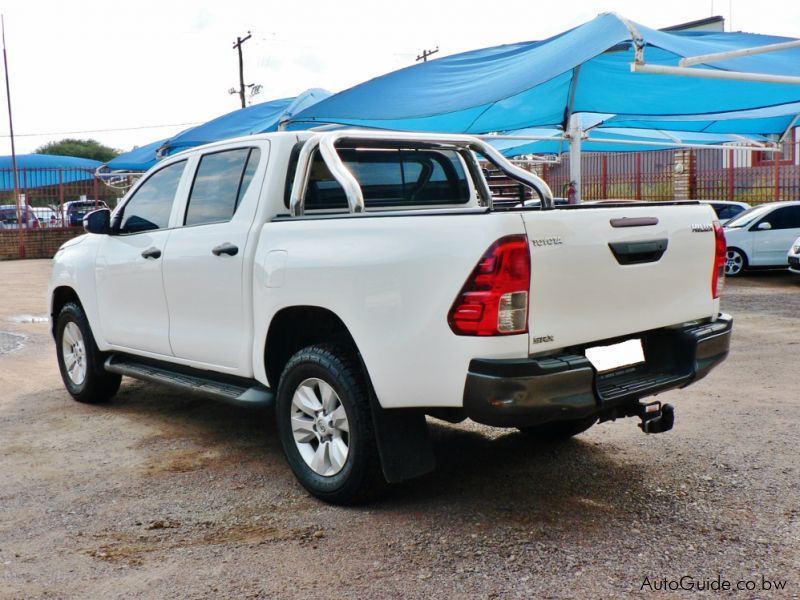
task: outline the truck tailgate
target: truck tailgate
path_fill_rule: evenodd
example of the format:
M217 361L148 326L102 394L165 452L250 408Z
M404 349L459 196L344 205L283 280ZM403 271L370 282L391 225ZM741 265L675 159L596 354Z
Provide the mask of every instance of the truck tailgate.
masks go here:
M524 212L522 216L531 247L531 290L529 309L530 352L534 353L602 340L708 317L716 314L719 301L713 299L711 286L715 247L715 233L709 226L715 217L711 207L695 204L655 205L583 207L575 209Z

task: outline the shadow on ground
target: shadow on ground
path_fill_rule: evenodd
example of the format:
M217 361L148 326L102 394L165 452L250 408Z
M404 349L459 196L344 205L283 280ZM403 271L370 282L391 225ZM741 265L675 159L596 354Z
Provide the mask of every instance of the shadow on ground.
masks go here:
M471 518L484 512L502 513L504 518L516 523L594 517L601 520L609 515L639 510L631 502L632 497L649 498L649 505L668 510L671 499L665 495L652 495L648 490L645 471L631 454L621 458L613 442L598 443L586 435L560 443L538 443L512 429L500 430L471 424L451 425L434 420L428 420L438 465L431 475L390 487L385 498L369 507L373 511L404 514L415 510ZM137 382L127 382L110 406L93 408L147 424L161 433L143 444L164 443L173 447L185 443L202 447L207 456L221 456L224 460L206 460L201 466L222 477L232 461L252 472L289 472L278 439L272 411L232 407L198 396L177 394L171 390ZM292 478L280 476L274 484L300 487Z

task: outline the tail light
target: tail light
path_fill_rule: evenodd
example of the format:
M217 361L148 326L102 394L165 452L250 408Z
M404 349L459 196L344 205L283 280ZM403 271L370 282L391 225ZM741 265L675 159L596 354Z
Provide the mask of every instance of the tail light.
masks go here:
M715 251L714 266L712 274L711 290L713 298L716 299L720 297L723 288L725 271L727 246L723 227L718 221L714 221L713 225L715 237Z
M531 267L529 246L526 235L512 235L497 240L483 255L462 288L449 312L448 321L451 328L458 335L490 336L528 333L528 296L530 287Z

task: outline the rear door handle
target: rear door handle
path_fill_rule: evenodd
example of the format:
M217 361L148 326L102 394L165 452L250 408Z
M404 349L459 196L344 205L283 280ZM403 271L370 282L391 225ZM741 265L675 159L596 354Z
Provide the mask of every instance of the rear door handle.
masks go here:
M142 252L141 256L146 259L157 259L161 257L161 253L160 249L154 247L150 247Z
M237 246L233 244L227 242L217 246L212 249L212 255L219 256L223 254L230 256L235 256L239 250Z

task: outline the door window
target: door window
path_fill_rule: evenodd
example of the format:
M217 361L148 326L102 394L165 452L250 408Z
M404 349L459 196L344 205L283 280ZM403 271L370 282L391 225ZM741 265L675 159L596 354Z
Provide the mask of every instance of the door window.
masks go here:
M226 222L232 218L252 179L259 161L260 151L256 148L242 148L203 155L200 160L191 189L184 221L184 225L197 225Z
M800 206L787 206L776 210L764 218L761 222L769 222L773 230L778 229L800 229Z
M134 233L167 228L174 199L186 162L180 161L164 168L151 175L136 191L132 197L124 206L120 233Z

